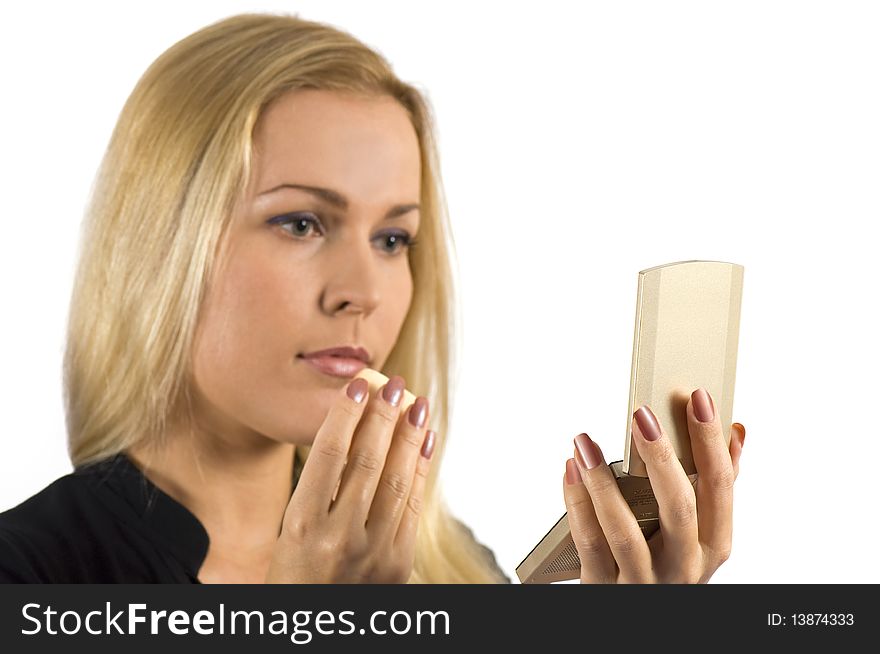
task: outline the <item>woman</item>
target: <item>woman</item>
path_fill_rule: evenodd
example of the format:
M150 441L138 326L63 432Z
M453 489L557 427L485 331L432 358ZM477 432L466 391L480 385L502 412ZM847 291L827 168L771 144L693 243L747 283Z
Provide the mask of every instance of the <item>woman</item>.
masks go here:
M452 308L449 226L443 213L428 106L417 91L397 80L384 59L344 32L288 16L240 15L215 23L172 46L142 76L121 113L92 192L71 306L65 365L65 388L70 454L76 472L0 518L0 565L9 577L30 581L146 581L263 582L277 549L277 581L505 582L490 553L443 506L437 479L447 425ZM331 406L345 398L370 422L404 413L376 396L357 404L345 394L347 378L322 372L302 356L336 346L362 347L368 364L420 393L421 428L401 418L396 434L406 447L431 426L436 434L430 459L419 454L377 475L374 447L355 449L350 475L363 491L375 486L387 513L406 523L399 551L375 567L340 564L310 577L296 577L286 564L319 554L322 561L338 547L374 533L364 529L346 541L324 524L310 530L308 543L279 542L283 517L294 528L302 515L286 509L301 474L303 507L318 491L305 466L313 439L336 418ZM403 491L403 474L426 480L401 513L392 496ZM391 439L384 425L353 444ZM345 496L353 514L363 504ZM417 535L411 514L420 511ZM378 528L386 516L369 516Z
M86 223L70 313L65 381L70 456L76 470L0 517L0 578L15 581L90 582L140 581L301 583L332 582L490 583L508 581L489 551L444 506L437 481L448 422L453 306L450 232L444 210L428 105L416 90L398 80L381 57L344 32L289 16L244 14L215 23L172 46L147 70L124 107L99 173ZM582 556L607 575L596 529L583 509L590 484L580 484L581 494L565 493L584 520L571 522ZM364 365L385 372L389 383L372 396L355 376ZM404 385L422 394L404 412L400 400Z

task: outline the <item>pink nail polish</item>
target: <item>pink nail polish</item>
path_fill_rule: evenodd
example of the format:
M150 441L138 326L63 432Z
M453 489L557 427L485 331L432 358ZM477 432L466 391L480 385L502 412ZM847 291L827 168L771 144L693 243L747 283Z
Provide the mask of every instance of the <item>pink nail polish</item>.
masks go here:
M400 375L394 375L389 380L384 387L382 395L387 402L393 406L397 406L401 399L405 385L405 381Z
M434 430L427 430L424 442L421 451L421 455L427 459L430 459L433 453L435 442L436 434Z
M640 430L646 440L651 441L656 441L661 437L661 433L659 425L654 415L647 406L643 406L635 412L634 416Z
M591 469L605 462L603 458L594 443L586 433L581 433L575 437L574 441L578 452L580 454L582 461L587 469Z
M572 458L566 460L566 483L570 485L575 484L582 484L583 482L579 469L574 459Z
M411 425L417 428L422 428L424 425L426 420L428 408L428 402L427 398L419 396L410 407L408 418Z
M362 378L356 378L349 384L346 392L348 396L356 402L360 403L368 393L369 386L367 381Z
M704 388L699 388L692 393L692 403L695 417L702 423L712 422L715 416L714 405L710 395Z

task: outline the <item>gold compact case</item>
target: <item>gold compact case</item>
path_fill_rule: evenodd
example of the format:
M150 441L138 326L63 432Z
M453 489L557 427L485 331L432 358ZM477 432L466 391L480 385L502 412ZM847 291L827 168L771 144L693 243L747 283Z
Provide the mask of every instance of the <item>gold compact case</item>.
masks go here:
M729 445L733 403L744 267L737 264L713 261L684 261L657 266L639 272L630 388L623 459L609 464L623 496L631 508L646 539L659 529L659 512L645 467L632 440L631 426L634 412L643 405L649 406L669 438L683 468L694 484L696 476L687 424L686 406L692 392L701 386L710 393L719 416L724 437ZM566 512L516 568L521 583L548 583L580 578L580 562L570 531Z

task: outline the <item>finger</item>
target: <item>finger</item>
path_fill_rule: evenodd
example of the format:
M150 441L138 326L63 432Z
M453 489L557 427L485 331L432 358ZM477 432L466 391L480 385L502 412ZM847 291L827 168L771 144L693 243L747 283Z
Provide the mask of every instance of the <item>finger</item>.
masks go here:
M346 461L352 436L358 423L362 416L369 394L368 383L362 379L355 379L341 391L339 399L332 405L309 450L309 455L302 469L291 503L298 514L311 516L324 515L328 513Z
M366 406L363 418L352 441L348 461L343 472L336 500L331 509L331 513L346 513L346 520L352 520L356 524L364 525L379 482L379 478L384 467L389 446L398 420L405 382L401 376L395 374L375 395Z
M724 436L719 414L716 410L713 399L705 389L696 389L692 394L687 406L687 419L694 462L697 470L696 491L697 508L699 516L699 540L715 557L717 565L726 560L730 549L732 536L732 519L733 485L735 478L729 447Z
M739 463L745 437L745 427L740 423L734 423L731 427L732 435L730 441L730 452L734 473L734 479L738 478L739 470Z
M664 551L670 551L679 569L685 570L690 566L700 561L701 557L697 519L697 508L694 489L678 458L674 448L664 429L648 405L640 407L633 415L632 434L639 454L644 461L654 495L657 501L660 520L660 529L663 533Z
M584 484L588 491L600 525L613 556L620 570L620 579L633 583L643 583L651 579L651 558L647 542L630 507L621 493L613 473L605 461L600 449L585 432L575 437L576 459Z
M419 521L424 505L424 496L431 465L431 459L436 446L437 433L430 429L425 432L425 438L418 457L412 485L394 542L394 546L398 551L414 553Z
M373 536L388 534L390 542L394 540L404 508L411 491L415 470L425 436L424 426L427 420L429 407L427 398L419 396L401 417L398 423L374 499L368 515L366 527Z
M574 458L566 460L566 471L563 482L563 490L570 532L581 562L581 583L609 583L615 580L617 572L616 563L599 522L589 494L583 481L580 471Z

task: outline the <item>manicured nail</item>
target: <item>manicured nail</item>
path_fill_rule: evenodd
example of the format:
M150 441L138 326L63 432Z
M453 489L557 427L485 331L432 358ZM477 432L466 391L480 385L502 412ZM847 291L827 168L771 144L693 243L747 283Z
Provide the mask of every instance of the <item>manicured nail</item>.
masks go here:
M351 399L360 404L368 392L368 382L362 378L356 378L348 385L347 394Z
M708 392L704 388L699 388L692 393L692 401L695 416L699 422L705 423L713 421L715 415L714 404Z
M426 434L421 451L421 455L427 459L430 459L433 453L435 442L435 438L436 434L434 430L427 430Z
M656 441L661 437L661 433L659 425L652 411L647 406L643 406L635 412L634 417L641 432L645 439L649 441Z
M742 447L745 438L746 432L745 427L740 423L733 423L733 427L736 428L739 434L740 446Z
M599 465L605 461L592 440L586 433L581 433L576 436L574 440L577 450L581 458L581 462L587 469L591 469Z
M405 381L400 375L393 375L383 388L383 397L387 402L393 406L397 406L399 404L405 385Z
M428 408L428 402L427 398L419 396L410 407L409 412L409 421L411 425L417 428L422 428L426 420Z
M578 466L573 458L569 458L566 462L566 483L570 485L575 484L582 484L583 482Z

